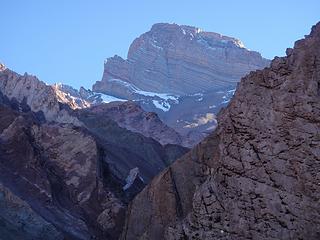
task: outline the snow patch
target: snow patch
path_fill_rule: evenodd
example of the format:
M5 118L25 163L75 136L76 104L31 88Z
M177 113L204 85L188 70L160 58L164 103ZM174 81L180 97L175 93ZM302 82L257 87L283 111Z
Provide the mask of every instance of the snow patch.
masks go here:
M197 34L203 32L203 30L199 28L197 28L196 31Z
M169 111L170 107L171 107L169 103L165 102L161 102L157 100L152 100L153 103L156 108L160 109L165 112Z
M132 169L131 169L128 176L127 176L126 180L126 184L123 188L123 190L126 190L130 188L134 182L137 177L139 177L142 182L143 180L139 175L139 169L140 168L136 167Z
M235 93L236 89L230 89L232 90L228 90L227 92L232 94L233 95Z
M169 93L160 93L144 91L140 89L132 84L121 80L119 79L110 79L107 81L112 82L116 82L128 88L133 92L137 94L138 94L150 97L158 97L163 99L164 100L171 100L177 103L178 103L179 96L174 95Z
M118 101L126 101L128 100L118 98L113 96L100 93L95 93L93 94L100 95L101 98L104 103L108 103Z
M155 48L159 50L163 50L163 48L155 44L156 43L157 43L154 39L153 41L149 43Z
M160 102L159 100L154 100L153 102L156 107L162 109L163 111L167 111L169 110L171 106L170 103L176 104L179 103L179 96L168 93L160 93L145 91L140 89L134 85L132 84L119 79L110 79L107 81L112 82L116 82L127 88L136 94L145 96L150 97L160 98Z

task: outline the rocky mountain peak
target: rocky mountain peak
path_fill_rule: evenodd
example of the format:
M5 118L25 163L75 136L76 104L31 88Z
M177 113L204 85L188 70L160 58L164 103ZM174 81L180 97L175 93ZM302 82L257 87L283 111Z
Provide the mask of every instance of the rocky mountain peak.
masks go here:
M134 40L129 49L127 59L125 60L118 56L107 59L104 66L104 72L102 80L95 83L93 86L93 91L109 94L113 94L119 97L130 99L132 93L120 81L114 82L115 78L142 90L163 93L167 93L183 95L205 91L234 84L239 81L242 76L251 71L265 67L269 64L269 60L263 58L259 53L246 49L241 41L237 39L212 32L202 31L200 28L182 25L163 23L159 23L152 26L151 30L143 34Z
M293 49L287 49L287 57L276 57L269 68L252 72L241 79L234 96L227 107L221 111L218 117L219 124L216 130L187 154L157 176L133 201L129 210L128 218L122 239L267 239L320 239L320 213L319 209L320 191L320 163L320 134L320 22L312 28L311 34L296 42ZM171 192L165 196L164 192ZM141 205L145 210L141 212ZM139 225L135 224L139 218Z
M158 23L153 25L151 29L134 40L129 49L127 59L116 56L109 58L105 61L103 77L92 86L93 91L110 95L138 102L146 111L155 111L164 122L181 134L195 141L190 141L191 145L196 143L215 127L215 121L203 124L202 119L216 114L228 101L230 93L232 93L241 77L253 70L261 69L269 65L270 61L262 57L260 53L246 49L241 41L232 37L224 36L218 33L204 31L197 27L165 23Z

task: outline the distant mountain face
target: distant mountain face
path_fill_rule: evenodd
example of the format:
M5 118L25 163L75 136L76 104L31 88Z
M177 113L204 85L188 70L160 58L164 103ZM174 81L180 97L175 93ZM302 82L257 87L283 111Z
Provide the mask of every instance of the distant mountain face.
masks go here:
M103 93L138 102L145 110L156 112L164 122L186 137L193 136L190 145L194 145L216 126L215 115L230 99L235 88L241 77L253 70L264 68L269 65L270 61L261 57L259 53L246 49L240 40L211 32L207 32L195 27L161 23L153 25L150 31L143 34L132 42L126 60L116 55L105 62L102 80L97 82L93 86L93 91Z
M269 60L262 58L259 53L246 49L240 40L211 32L205 32L198 28L187 26L180 26L176 24L169 24L162 23L153 25L150 31L143 34L132 43L129 49L127 61L117 56L110 58L106 61L102 80L93 85L93 90L99 92L112 93L127 98L126 93L121 91L124 83L129 83L140 89L146 91L176 94L180 95L191 94L227 86L238 82L242 76L253 70L265 67L269 64ZM124 81L120 82L116 79ZM118 88L120 92L116 92Z

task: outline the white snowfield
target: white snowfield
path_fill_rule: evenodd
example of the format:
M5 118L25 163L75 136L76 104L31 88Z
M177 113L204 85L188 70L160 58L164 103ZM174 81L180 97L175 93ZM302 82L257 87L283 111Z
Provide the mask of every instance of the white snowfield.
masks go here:
M113 96L100 93L93 92L94 95L100 95L101 98L104 103L108 103L118 101L128 101L125 99L118 98Z
M155 107L162 110L163 111L169 111L171 107L171 104L178 104L179 102L179 96L168 93L159 93L141 90L136 86L132 84L119 79L110 79L107 81L111 82L115 82L129 89L132 93L145 96L157 98L158 99L152 100L152 101Z
M120 79L110 79L107 81L112 82L121 85L129 90L133 94L144 96L151 97L152 104L157 108L164 112L165 112L169 111L173 104L178 104L180 96L168 93L160 93L142 90L133 84L131 83L126 82ZM230 89L232 90L222 91L218 91L217 94L223 94L221 102L221 104L225 104L229 102L233 95L235 91L235 89ZM108 95L101 94L101 97L104 99L104 102L121 101L125 101L127 100L118 98ZM204 94L202 93L193 93L195 94L191 94L187 95L195 98L195 101L201 102L203 100ZM217 106L215 106L210 107L213 108ZM100 94L101 93L94 93L96 94Z
M169 111L171 106L171 105L165 102L158 101L156 100L152 100L154 106L158 108L159 109L160 109L165 112Z

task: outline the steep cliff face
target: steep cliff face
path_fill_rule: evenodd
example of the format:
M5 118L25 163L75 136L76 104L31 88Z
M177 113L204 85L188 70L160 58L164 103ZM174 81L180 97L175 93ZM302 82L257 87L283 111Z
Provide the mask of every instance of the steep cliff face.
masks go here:
M78 120L69 114L68 108L73 108L72 102L63 102L58 100L60 100L52 86L46 84L35 77L26 73L22 76L6 68L4 66L0 72L0 91L11 100L14 100L29 106L31 110L36 113L43 114L44 118L48 121L52 121L64 123L71 123L80 126L81 124Z
M20 113L0 103L0 180L4 196L0 201L1 220L8 227L0 228L1 233L5 233L8 239L17 239L22 233L26 233L23 239L34 239L51 238L60 239L66 238L73 239L83 239L107 237L116 237L119 233L124 207L123 201L114 195L114 191L103 185L103 181L108 181L100 174L99 161L99 154L95 140L82 129L73 125L51 124L41 124L33 113ZM103 217L107 213L107 217Z
M141 105L144 110L156 112L162 121L179 132L190 146L193 146L206 136L216 127L215 114L228 102L230 94L235 88L241 77L253 70L261 69L269 65L270 61L261 57L259 53L246 49L240 40L215 33L203 31L199 28L174 24L159 23L152 26L151 30L134 40L129 49L127 61L116 55L105 62L102 80L97 82L93 86L93 91L107 94L134 101Z
M261 57L259 53L246 49L240 41L236 39L211 32L205 32L198 28L173 24L160 23L153 25L150 31L143 34L132 43L129 49L127 60L123 60L121 57L117 56L108 59L105 64L105 68L102 80L93 86L94 91L109 93L117 93L120 97L128 96L130 89L122 83L129 83L140 89L147 91L167 93L183 95L217 88L218 87L231 85L239 81L242 76L251 71L257 69L262 68L268 65L269 61ZM115 81L115 79L121 80L124 82Z
M7 188L0 184L0 231L2 239L13 240L25 240L40 239L61 240L63 239L63 235L57 231L57 229L50 223L40 216L31 208L29 204L17 196Z
M269 68L251 73L242 79L234 96L227 108L220 113L218 119L219 125L215 132L198 145L193 150L157 176L133 201L128 212L127 223L123 233L123 239L320 239L320 209L319 205L320 195L320 151L320 30L320 22L312 28L311 34L296 42L293 49L287 49L287 57L275 58Z

